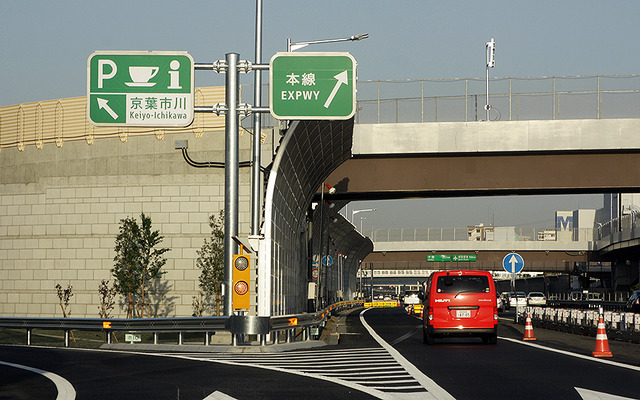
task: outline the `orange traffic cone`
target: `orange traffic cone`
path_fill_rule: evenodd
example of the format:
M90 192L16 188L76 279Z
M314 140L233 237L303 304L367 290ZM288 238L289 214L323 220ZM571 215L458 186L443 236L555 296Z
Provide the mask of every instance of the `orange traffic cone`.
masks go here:
M592 354L595 357L613 357L612 353L609 348L608 340L604 323L603 318L602 311L599 316L599 320L597 330L596 340L596 344L595 349Z
M530 313L527 313L524 336L523 340L526 341L530 341L537 340L534 336L532 323Z

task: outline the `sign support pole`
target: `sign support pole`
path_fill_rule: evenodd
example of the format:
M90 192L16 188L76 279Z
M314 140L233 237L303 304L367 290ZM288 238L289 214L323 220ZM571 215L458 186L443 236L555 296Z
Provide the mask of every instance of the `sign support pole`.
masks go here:
M237 251L237 243L231 238L238 235L239 187L239 121L238 110L239 96L238 63L239 54L235 53L226 53L227 66L226 75L226 92L225 97L226 105L225 128L225 207L224 252L225 256L224 271L224 281L226 287L224 301L224 315L228 316L232 315L232 301L233 279L232 275L233 261L233 256Z
M253 150L251 180L252 187L251 192L251 235L259 235L260 225L261 207L261 173L261 113L256 112L253 116ZM255 64L262 64L262 0L256 0L256 15L255 58ZM254 107L261 107L261 70L256 70L254 77Z

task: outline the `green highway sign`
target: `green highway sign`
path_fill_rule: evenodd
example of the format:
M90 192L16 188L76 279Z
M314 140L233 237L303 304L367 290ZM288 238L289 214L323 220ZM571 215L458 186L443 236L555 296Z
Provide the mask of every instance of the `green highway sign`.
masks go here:
M430 262L446 262L451 261L451 256L449 255L427 255L427 261Z
M474 255L464 254L462 255L453 255L452 257L452 261L458 261L465 262L463 261L471 262L471 261L475 262L477 259L477 255Z
M95 52L89 58L87 64L87 115L92 123L99 126L180 127L186 127L192 123L194 115L194 60L187 52L122 52Z
M447 262L451 261L456 262L469 262L477 260L477 255L462 254L464 255L427 255L427 262Z
M322 120L345 119L351 118L355 114L356 106L356 61L350 54L346 53L278 53L272 57L270 64L270 110L275 119L283 119L300 120L307 119Z

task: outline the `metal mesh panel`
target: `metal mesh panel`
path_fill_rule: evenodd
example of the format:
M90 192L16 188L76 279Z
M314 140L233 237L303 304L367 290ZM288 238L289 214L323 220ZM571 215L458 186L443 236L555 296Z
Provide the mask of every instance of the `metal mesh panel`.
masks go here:
M279 148L270 173L267 194L265 201L265 223L263 227L264 240L268 242L264 248L268 254L261 254L259 265L264 275L268 273L271 284L270 293L262 292L259 302L272 301L269 313L273 315L291 314L306 311L306 299L309 253L300 234L307 229L306 214L313 197L325 178L336 168L350 157L353 131L353 119L345 121L297 121L292 123ZM342 240L339 252L346 254L353 249L342 245L354 242ZM352 225L343 220L344 230L353 229ZM349 261L346 270L353 270ZM264 304L260 309L264 311Z

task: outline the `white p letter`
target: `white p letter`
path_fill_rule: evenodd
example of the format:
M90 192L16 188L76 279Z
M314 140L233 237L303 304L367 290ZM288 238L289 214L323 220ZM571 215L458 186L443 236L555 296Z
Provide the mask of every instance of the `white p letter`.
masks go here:
M117 67L114 61L107 59L99 59L98 62L98 88L103 88L103 80L112 78L116 75ZM111 72L105 75L104 66L105 64L111 66Z

